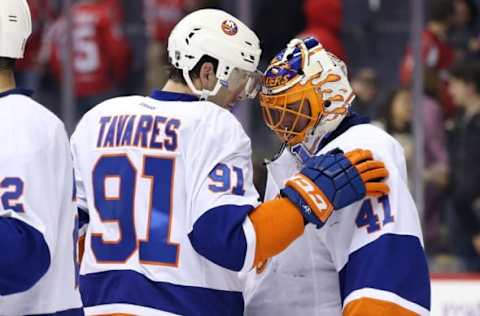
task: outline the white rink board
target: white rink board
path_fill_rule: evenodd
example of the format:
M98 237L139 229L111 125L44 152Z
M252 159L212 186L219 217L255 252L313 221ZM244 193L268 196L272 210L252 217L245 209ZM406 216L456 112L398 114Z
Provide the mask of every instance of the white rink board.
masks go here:
M434 277L432 280L432 295L431 316L480 316L480 276L469 277L444 277Z

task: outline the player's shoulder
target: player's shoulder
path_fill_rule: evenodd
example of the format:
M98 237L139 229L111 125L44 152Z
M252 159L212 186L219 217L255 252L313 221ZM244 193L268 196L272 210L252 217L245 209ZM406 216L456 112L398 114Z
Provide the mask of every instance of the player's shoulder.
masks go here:
M368 197L349 206L344 210L334 213L330 222L333 235L339 234L349 240L353 238L350 250L354 251L374 241L384 235L408 235L421 239L421 233L417 210L414 202L408 190L406 176L404 172L405 165L403 157L403 151L397 141L391 136L380 128L370 124L363 124L352 127L329 144L332 148L339 147L345 151L357 148L372 150L375 158L384 162L389 172L389 177L385 180L391 189L389 194L381 197Z
M63 123L56 115L44 106L27 95L19 94L12 94L2 98L0 102L3 103L4 114L9 115L8 121L12 122L18 122L18 124L29 124L30 127L42 127L43 130L57 129L59 126L63 128Z
M97 125L101 117L106 116L111 116L120 115L124 113L126 114L133 111L133 105L141 102L143 97L135 95L133 96L126 96L116 97L109 99L103 101L96 105L84 114L81 118L77 124L74 132L71 138L75 139L81 135L88 134L92 128L92 126Z
M209 101L199 101L198 104L202 109L212 120L216 120L219 123L225 123L220 125L228 127L229 126L234 127L241 127L241 125L237 118L231 112L224 108Z
M59 139L68 140L63 122L52 112L42 105L28 96L20 94L11 94L0 99L0 106L2 110L0 114L0 133L3 135L15 135L15 137L8 137L2 144L5 152L10 152L10 150L18 154L22 153L27 154L43 150Z
M338 256L335 260L341 266L347 262L350 255L365 247L370 248L376 248L378 243L383 245L383 241L387 240L408 238L417 240L423 246L423 240L420 223L417 210L411 196L401 188L397 186L394 190L401 192L377 197L368 197L340 211L335 212L329 220L327 229L324 231L325 235L326 241Z
M250 140L238 119L229 111L209 101L197 101L195 102L189 102L188 112L193 122L192 123L201 128L212 133L218 137L224 139L234 138L239 139Z
M395 145L399 143L389 134L384 130L378 126L370 123L368 124L362 124L356 125L350 128L343 134L339 138L343 140L354 142L360 140L368 145L373 144Z
M121 113L129 110L133 109L133 105L140 103L144 97L137 95L133 95L131 96L121 96L107 99L99 103L92 108L83 115L79 123L87 122L93 119L94 121L98 117L105 115Z
M403 149L397 140L396 140L389 134L381 128L372 124L360 124L351 127L344 132L329 143L322 149L320 153L324 153L337 147L345 151L353 150L358 148L371 150L374 154L374 156L379 156L383 157L387 156L392 158L399 154L403 154Z
M242 126L235 116L230 112L211 102L207 101L194 101L190 102L180 101L165 101L139 95L125 96L108 99L100 103L94 107L84 115L78 124L76 131L88 130L92 124L98 124L99 119L104 116L111 116L128 114L140 116L143 115L159 115L177 119L181 122L180 129L187 132L187 134L196 135L203 137L205 133L213 136L217 139L227 139L231 138L240 139L249 139Z
M186 119L182 119L182 135L192 140L190 142L192 150L197 150L198 146L204 147L211 156L214 152L219 156L235 154L247 156L251 156L251 143L249 138L238 119L229 111L209 101L197 101L193 102L183 102L180 106Z
M128 107L141 102L146 98L141 95L130 95L128 96L119 96L104 100L97 105L92 108L89 112L98 112L119 109L117 110L122 110L123 107Z

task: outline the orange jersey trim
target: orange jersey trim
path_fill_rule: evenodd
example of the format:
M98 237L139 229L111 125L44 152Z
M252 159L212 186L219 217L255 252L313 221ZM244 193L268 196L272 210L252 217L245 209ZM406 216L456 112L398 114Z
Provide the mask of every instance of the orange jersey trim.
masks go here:
M343 312L343 316L383 316L387 315L392 316L414 316L418 314L399 305L395 303L371 298L361 298L356 300L352 301L344 308Z
M277 198L266 202L257 207L249 216L255 229L256 237L256 243L254 267L271 257L276 255L285 249L296 239L303 234L305 226L303 216L289 200L285 198Z
M78 263L80 264L82 261L84 255L85 249L85 236L81 236L78 241Z
M113 313L109 314L95 314L95 316L137 316L134 314L118 313Z

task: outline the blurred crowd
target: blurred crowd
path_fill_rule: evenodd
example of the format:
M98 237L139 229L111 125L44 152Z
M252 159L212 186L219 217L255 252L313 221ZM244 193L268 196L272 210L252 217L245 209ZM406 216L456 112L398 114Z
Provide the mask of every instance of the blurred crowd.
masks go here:
M353 88L356 94L353 110L367 115L396 138L404 147L409 171L413 172L414 150L413 117L420 112L423 123L425 163L423 173L425 204L423 219L425 243L433 271L480 271L480 186L476 182L480 175L480 125L480 0L428 0L426 8L425 27L422 34L422 52L424 83L424 94L422 104L413 104L411 87L414 62L410 42L410 14L409 1L366 0L247 0L249 7L248 21L262 41L263 65L294 36L314 36L330 51L348 63ZM65 64L72 68L76 118L106 98L129 94L148 94L151 89L161 88L166 79L166 44L170 30L187 13L202 7L222 8L242 18L242 1L162 0L125 1L119 0L74 0L70 12L64 9L65 2L58 0L28 0L32 12L33 34L28 43L27 56L17 64L17 85L37 91L35 96L57 113L61 112L60 94L65 83ZM279 144L262 123L258 107L251 103L250 134L255 137L253 141L258 190L262 191L264 179L263 159L274 154ZM71 37L66 36L71 28Z

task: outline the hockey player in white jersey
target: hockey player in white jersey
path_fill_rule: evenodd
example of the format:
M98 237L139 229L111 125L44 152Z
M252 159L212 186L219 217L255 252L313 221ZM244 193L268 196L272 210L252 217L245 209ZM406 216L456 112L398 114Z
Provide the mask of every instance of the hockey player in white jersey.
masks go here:
M73 168L68 138L63 124L58 118L31 98L29 92L16 87L13 72L15 60L23 57L25 44L32 28L29 8L26 0L1 0L0 5L0 133L1 137L0 160L0 314L8 316L29 315L83 315L82 306L78 286L76 256L75 252L77 239L76 208L73 200L74 196Z
M309 315L313 316L354 315L382 316L429 314L430 304L430 290L428 270L423 248L421 229L416 207L408 190L406 169L403 151L398 142L382 130L370 124L368 118L358 115L350 109L354 96L347 78L346 64L327 52L313 37L304 40L294 39L273 59L265 72L260 100L265 122L283 141L285 145L281 154L267 165L268 173L266 199L272 199L282 191L283 183L298 171L303 162L310 157L321 155L335 148L348 151L358 147L369 149L373 154L374 158L384 162L389 172L387 182L390 187L390 194L366 198L333 213L327 224L320 231L308 225L304 234L285 251L266 262L249 274L246 295L248 316L274 316Z
M226 108L240 96L255 96L256 69L261 53L257 36L239 20L223 11L206 9L190 14L177 24L169 38L168 49L172 70L169 80L162 91L154 91L150 97L134 96L111 99L99 104L82 118L71 140L77 179L78 200L85 232L85 249L80 272L80 286L86 314L183 315L244 315L243 283L238 277L238 271L247 271L257 264L278 253L302 233L306 222L322 223L322 219L334 208L357 201L374 189L387 190L387 186L376 179L388 175L381 162L371 168L358 160L356 154L339 154L332 165L319 160L312 169L323 175L309 178L300 174L290 184L294 192L303 192L304 196L293 199L279 198L259 205L257 192L253 186L250 141L237 120ZM346 181L334 189L329 182L328 171ZM295 180L306 184L308 190L295 187ZM370 176L368 172L376 173L379 177Z

